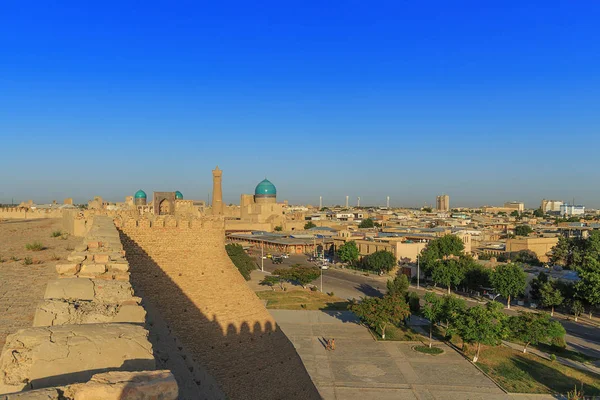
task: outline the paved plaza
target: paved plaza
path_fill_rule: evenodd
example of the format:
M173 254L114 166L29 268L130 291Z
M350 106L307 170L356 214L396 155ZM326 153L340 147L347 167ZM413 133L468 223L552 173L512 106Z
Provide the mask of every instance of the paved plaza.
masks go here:
M325 400L338 399L350 400L387 399L504 399L511 398L502 391L487 377L455 351L443 344L436 344L446 350L443 354L436 356L427 355L411 350L415 343L399 342L376 342L366 328L357 324L354 315L348 312L270 310L279 325L293 343L318 389ZM324 340L326 339L335 338L336 347L335 351L325 351Z

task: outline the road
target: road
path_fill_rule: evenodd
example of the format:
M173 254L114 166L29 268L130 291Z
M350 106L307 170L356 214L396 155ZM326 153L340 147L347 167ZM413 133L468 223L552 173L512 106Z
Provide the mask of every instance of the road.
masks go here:
M347 269L341 270L336 268L324 270L322 278L322 291L327 292L333 292L336 296L347 299L359 298L365 296L381 296L387 291L386 284L387 278L372 275L366 276L360 272ZM567 343L567 348L577 351L592 357L600 358L600 328L579 322L569 320L559 319L567 332L565 339ZM288 267L294 264L311 265L305 255L290 255L290 258L283 260L283 264L273 264L270 259L264 260L264 270L270 272L278 268ZM423 295L427 292L423 289L418 290L413 285L410 290ZM504 310L508 315L517 315L516 309ZM466 299L469 307L477 305L477 301ZM321 289L321 278L312 283Z

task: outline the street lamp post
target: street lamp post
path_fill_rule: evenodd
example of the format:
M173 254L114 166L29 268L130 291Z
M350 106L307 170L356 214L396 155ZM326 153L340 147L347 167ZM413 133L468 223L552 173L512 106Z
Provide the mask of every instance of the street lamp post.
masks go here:
M264 242L261 242L261 271L264 272Z
M417 254L417 289L421 288L420 287L420 269L419 258L419 254Z
M323 294L323 270L322 266L320 267L321 273L320 279L321 281L321 291Z

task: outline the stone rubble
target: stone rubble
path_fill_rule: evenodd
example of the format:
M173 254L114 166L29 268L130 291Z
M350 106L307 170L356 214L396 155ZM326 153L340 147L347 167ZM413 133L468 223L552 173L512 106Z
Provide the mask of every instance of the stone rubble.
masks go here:
M44 297L37 307L32 328L20 330L8 336L0 357L0 400L31 400L44 399L81 400L104 399L110 400L175 399L179 396L177 384L169 370L153 371L156 367L152 345L148 340L148 331L143 327L147 313L141 305L141 298L135 296L129 280L129 267L118 232L111 218L104 216L95 216L83 241L68 257L68 262L55 267L60 278L49 282Z

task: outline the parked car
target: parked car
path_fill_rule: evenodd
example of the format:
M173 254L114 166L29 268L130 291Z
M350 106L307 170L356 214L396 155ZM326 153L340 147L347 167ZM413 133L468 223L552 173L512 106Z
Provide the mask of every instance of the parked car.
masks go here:
M288 259L289 257L289 253L285 253L280 256L283 258Z
M272 258L272 254L271 253L267 253L266 257L268 258Z
M273 264L282 264L283 262L283 258L280 256L273 256L272 259L271 258Z

